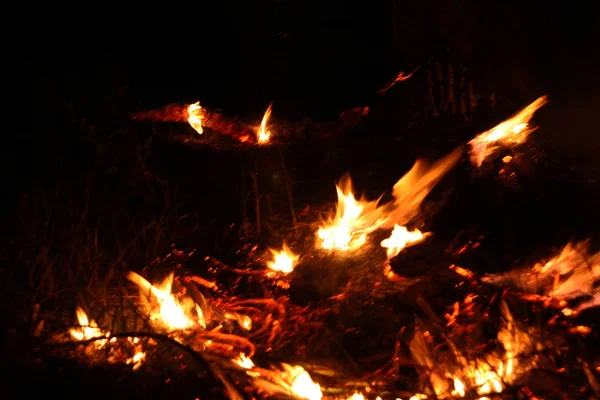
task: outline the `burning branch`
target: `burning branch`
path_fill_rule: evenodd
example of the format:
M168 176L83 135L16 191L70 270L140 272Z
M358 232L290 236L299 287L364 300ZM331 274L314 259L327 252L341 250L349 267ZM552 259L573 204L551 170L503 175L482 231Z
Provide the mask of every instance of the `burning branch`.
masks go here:
M241 143L249 143L256 142L256 132L254 128L236 118L231 117L214 110L203 107L198 103L186 106L172 104L159 109L143 112L139 112L131 115L132 120L148 120L162 122L188 122L198 134L203 134L203 128L208 128L221 134L230 136Z
M316 135L326 137L342 131L355 125L371 112L369 107L358 107L347 110L341 113L338 121L322 124L305 119L296 123L292 123L288 121L280 121L280 123L269 123L273 105L269 106L264 114L260 125L250 124L239 118L232 117L217 111L200 106L200 102L184 106L175 104L169 105L159 109L135 113L131 115L132 119L137 121L148 120L160 122L188 122L198 135L202 135L205 128L230 137L240 143L264 145L274 143L275 132L279 141L295 136L304 136L307 130ZM199 140L185 136L184 142L194 142Z

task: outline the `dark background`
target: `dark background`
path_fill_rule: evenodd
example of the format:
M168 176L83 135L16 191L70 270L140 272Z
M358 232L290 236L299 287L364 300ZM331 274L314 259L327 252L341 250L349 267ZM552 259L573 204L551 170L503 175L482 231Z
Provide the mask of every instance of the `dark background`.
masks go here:
M241 221L242 174L246 174L260 160L262 191L285 211L287 206L277 152L251 150L233 151L189 146L171 141L172 133L193 133L186 123L131 122L130 114L171 104L195 102L258 122L272 100L275 118L297 121L305 117L318 121L335 121L342 110L367 104L372 113L358 128L321 140L293 141L284 149L298 210L324 202L330 207L335 198L334 181L349 169L358 189L373 199L391 188L419 156L437 157L503 120L541 95L547 94L551 101L535 115L540 128L530 142L547 154L520 172L522 187L508 190L494 172L480 181L472 179L473 168L466 163L458 168L464 190L433 229L441 249L464 227L496 232L482 248L489 254L476 273L504 269L536 250L564 245L571 235L587 235L598 213L591 194L598 195L600 141L597 122L600 109L598 18L593 8L539 1L388 1L361 2L325 1L243 1L140 4L87 4L83 7L37 9L25 25L27 35L9 38L20 46L20 61L25 59L30 84L28 133L17 136L17 145L5 146L8 177L3 184L12 205L2 209L8 218L0 258L13 268L0 268L3 325L7 329L5 348L16 353L27 347L19 344L33 328L27 325L34 303L70 321L80 293L100 287L119 288L123 270L140 269L172 247L198 247L199 261L206 255L222 256L239 243L238 236L230 234L229 243L219 243L225 229ZM410 80L397 85L382 98L375 93L399 72L410 72L421 67ZM447 104L450 84L455 84L456 100L468 103L464 111ZM282 241L265 228L262 233L277 247ZM560 155L559 167L545 168ZM415 251L438 253L415 245ZM577 179L564 175L572 168Z
M272 100L276 116L296 121L306 116L320 121L335 120L340 110L367 104L373 109L373 121L362 137L381 146L369 154L356 139L353 148L343 152L344 138L336 139L329 152L337 148L341 155L325 180L337 179L344 169L369 169L380 160L372 158L399 136L411 142L410 129L414 127L432 140L446 141L449 135L463 142L500 121L539 96L548 93L551 103L538 113L541 140L558 149L590 179L597 178L599 144L596 111L600 109L598 90L598 17L586 7L548 5L540 1L481 4L475 1L443 2L438 0L422 2L381 1L371 3L283 1L225 2L149 6L131 10L108 6L88 14L53 10L36 28L40 33L27 56L31 68L33 133L20 137L19 149L8 156L16 167L18 179L11 185L18 193L29 190L31 183L84 173L93 166L98 143L108 140L122 150L133 138L152 136L151 132L131 123L129 114L176 102L187 103L199 100L208 107L257 121ZM438 63L444 71L451 64L457 76L473 82L480 106L467 117L446 112L435 116L427 99L426 73L432 72L436 87L447 84L448 76L435 77ZM421 68L410 81L396 86L382 101L375 93L399 71L411 72L416 66ZM172 169L187 158L165 147L153 153ZM214 156L189 152L188 158L197 162L197 173L215 163ZM303 156L289 166L298 181L302 180ZM409 160L392 172L394 179L413 161ZM423 155L425 145L413 151L412 157ZM227 155L218 160L220 168L227 164ZM235 171L221 177L226 181L239 172ZM371 159L362 165L357 159ZM366 151L363 158L355 151ZM121 154L119 162L128 164ZM307 152L304 159L315 156Z

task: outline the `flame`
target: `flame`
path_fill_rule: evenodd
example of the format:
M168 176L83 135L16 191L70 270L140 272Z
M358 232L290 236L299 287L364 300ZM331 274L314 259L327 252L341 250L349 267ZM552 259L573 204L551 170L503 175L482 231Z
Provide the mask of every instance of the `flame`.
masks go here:
M535 338L538 333L532 328L524 329L515 321L506 304L503 300L501 306L503 321L497 335L498 342L503 346L504 352L493 352L479 358L469 359L451 344L457 362L455 366L450 363L441 364L434 361L423 332L417 327L410 345L410 351L417 362L430 371L429 379L435 393L439 397L456 396L464 398L471 389L481 396L502 392L506 384L514 383L519 376L529 371L537 359L536 353L543 349L543 344Z
M385 239L381 242L381 246L387 249L387 255L388 259L396 256L404 248L412 244L420 243L426 236L418 228L413 231L408 231L406 227L395 224L394 229L389 238Z
M181 330L193 328L198 326L202 328L206 327L203 313L199 306L193 302L193 300L187 297L177 299L172 292L172 287L174 275L172 272L161 284L153 285L137 273L130 271L126 277L140 287L140 293L148 298L150 306L155 305L157 307L151 307L149 311L150 320L154 323L168 330Z
M93 341L93 345L96 350L104 349L107 344L116 344L117 338L113 337L109 340L111 333L110 331L104 331L98 327L94 320L90 320L85 312L81 307L76 307L76 314L80 327L70 329L69 333L76 341L84 341L99 338L104 338ZM127 340L133 350L133 356L123 359L121 350L118 352L119 356L114 358L109 356L108 361L112 363L119 362L123 362L126 364L132 365L132 369L135 371L142 365L146 358L146 354L140 346L140 340L136 337L128 337Z
M240 353L238 357L232 359L232 362L241 367L245 369L251 369L255 366L253 361L243 353Z
M347 400L365 400L365 398L363 394L361 393L355 392L351 395L353 396L348 397Z
M316 235L320 238L320 246L325 249L332 250L351 251L359 248L367 241L367 235L378 229L392 229L397 225L404 225L418 214L420 204L437 183L458 161L462 154L462 148L457 149L431 165L426 161L421 159L417 160L411 170L407 173L394 185L392 193L394 198L392 202L380 206L378 201L357 200L353 192L352 183L348 174L344 175L336 187L338 200L335 216L320 227Z
M269 248L274 257L273 261L267 261L267 265L271 270L280 272L284 274L287 274L293 271L294 268L297 263L299 256L293 253L285 243L284 243L281 251L277 251Z
M547 96L542 96L515 114L492 129L478 135L468 143L471 145L471 162L478 167L482 165L483 161L497 149L496 143L506 146L511 146L523 143L528 135L537 129L537 127L531 126L529 122L537 110L548 102Z
M267 128L267 124L270 118L272 109L272 102L268 107L264 114L261 124L258 131L257 138L259 144L265 144L269 142L271 136L271 132Z
M321 245L325 250L337 249L346 251L355 249L363 245L366 241L366 234L372 232L373 225L369 226L369 222L374 218L377 223L379 218L378 213L377 202L357 201L352 191L352 184L349 175L345 175L336 187L338 200L336 215L334 219L328 225L319 229L317 233L318 237L323 241Z
M224 317L229 320L233 320L237 321L240 327L246 330L251 330L252 328L252 320L249 316L237 313L226 313L225 312Z
M75 340L79 341L90 340L95 338L104 337L109 337L111 332L105 332L99 328L94 320L89 320L87 315L81 307L76 307L76 313L77 319L80 327L70 329L69 333ZM107 341L106 339L103 339L95 341L94 345L99 348L105 347Z
M255 386L272 394L277 393L282 393L291 395L297 398L311 400L321 400L323 396L320 385L314 382L307 371L301 366L294 366L284 363L281 364L282 369L265 370L267 369L256 368L252 371L246 371L252 376L261 377L254 380Z
M293 366L288 364L282 363L284 370L282 377L285 383L289 385L289 389L291 393L298 397L310 400L320 400L323 396L320 386L312 381L312 379L307 371L302 366Z
M187 108L187 112L188 116L187 120L190 125L199 134L203 134L202 120L204 117L204 112L199 102L193 103L195 104L190 104Z
M533 293L541 290L547 297L562 308L565 315L572 316L584 309L600 305L600 290L595 286L600 278L600 252L590 254L590 239L575 243L570 242L555 256L543 264L539 263L528 270L516 270L501 274L494 274L483 277L482 281L496 285L513 284L525 292ZM579 298L584 296L591 296L592 298L582 303L574 310L564 308L569 300Z

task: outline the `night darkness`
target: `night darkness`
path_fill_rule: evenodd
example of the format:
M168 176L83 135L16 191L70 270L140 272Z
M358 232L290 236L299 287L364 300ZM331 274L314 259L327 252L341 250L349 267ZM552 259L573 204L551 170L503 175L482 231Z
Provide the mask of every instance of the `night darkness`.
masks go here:
M542 93L548 93L558 112L547 112L572 125L569 146L575 152L591 152L591 147L577 145L592 127L588 118L597 107L597 79L594 75L598 61L597 17L583 8L542 6L542 2L526 2L485 5L467 1L453 5L437 1L416 3L392 1L356 5L338 1L322 2L262 1L258 2L229 2L225 5L201 5L188 11L181 7L166 10L164 14L142 13L130 19L129 15L101 16L84 24L58 18L55 23L60 29L47 30L36 45L41 48L41 56L31 61L33 98L47 114L35 113L34 118L53 121L43 126L74 130L73 119L84 119L106 125L118 125L134 110L161 106L167 103L201 101L236 115L258 115L273 100L277 113L294 120L309 116L321 120L334 118L341 110L375 101L373 93L400 70L408 71L439 61L449 61L466 68L484 92L494 92L506 109L514 109ZM41 139L51 137L43 129L36 129ZM47 147L36 140L43 156ZM566 123L554 120L552 126ZM551 131L548 136L561 134Z
M278 246L285 234L270 227L290 218L278 153L190 145L174 140L175 134L195 135L186 123L134 122L130 115L175 103L188 104L198 101L204 106L257 124L271 101L275 117L290 123L336 121L342 111L368 105L371 113L356 126L328 137L297 140L282 147L299 215L335 199L334 182L348 170L359 189L372 199L388 191L419 157L437 158L501 121L540 96L548 95L550 102L536 114L531 161L519 170L522 192L500 188L496 178L474 184L467 167L456 168L454 183L442 183L433 197L455 200L431 225L436 229L436 244L453 241L458 232L490 229L489 256L481 272L497 271L574 237L598 234L600 217L595 199L600 199L600 134L598 117L600 109L600 19L595 11L583 7L539 1L484 3L470 0L409 2L394 0L364 2L271 0L257 1L200 2L191 7L180 4L147 5L135 12L106 6L85 16L54 10L35 29L41 33L27 53L27 69L31 71L30 133L17 137L17 146L3 157L12 170L5 185L11 206L5 209L2 258L9 267L0 270L6 278L1 300L12 302L5 314L5 347L14 349L28 312L34 305L71 311L85 276L118 276L120 268L140 268L171 249L171 245L198 249L199 255L220 255L232 262L246 217L239 202L251 181L245 170L257 172L260 159L265 227L253 240L262 246ZM72 271L89 256L77 254L87 230L100 232L95 243L100 273ZM458 100L474 92L477 99L464 109L443 106L449 85L453 86ZM376 92L401 71L415 74L383 95ZM66 266L51 281L39 265ZM460 188L482 193L461 203ZM408 252L409 260L436 257L444 251L432 250L427 257ZM469 215L458 203L480 210ZM558 200L567 193L573 201ZM15 352L14 359L28 358Z

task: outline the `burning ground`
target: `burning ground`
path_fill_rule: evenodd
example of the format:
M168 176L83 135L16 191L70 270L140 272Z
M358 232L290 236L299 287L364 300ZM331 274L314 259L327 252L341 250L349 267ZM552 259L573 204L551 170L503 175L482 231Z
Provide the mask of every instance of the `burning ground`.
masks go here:
M65 253L56 253L49 244L29 258L29 279L43 287L23 319L26 331L11 330L6 334L19 368L51 388L54 379L67 382L108 382L126 399L136 395L193 398L399 399L588 398L598 397L600 361L595 346L600 267L593 195L553 163L555 158L536 146L534 113L549 100L541 96L506 120L452 148L433 149L438 156L426 159L399 152L411 162L378 193L362 196L364 179L353 183L349 174L328 185L329 200L298 207L288 183L280 196L270 192L259 178L270 165L263 160L278 159L275 169L289 179L282 143L299 140L287 123L268 122L276 110L271 105L256 123L243 123L194 104L135 114L134 119L189 123L189 139L204 135L227 135L236 141L234 150L218 154L223 160L241 152L248 156L241 175L249 175L251 189L242 190L242 223L231 225L213 236L192 234L199 228L165 214L141 224L132 241L121 245L105 267L92 264L107 261L103 242L109 240L102 229L78 232L83 223L69 225L80 241ZM364 108L352 109L332 125L334 133L353 114L351 126L369 117ZM85 283L74 293L62 294L61 279L71 279L72 273ZM81 268L60 276L55 266L69 262L79 263ZM32 210L28 227L52 234L60 227L38 226ZM123 221L111 221L117 242ZM561 199L561 192L578 188L572 199ZM287 213L266 213L273 204ZM75 246L85 244L86 253L74 252ZM169 237L169 232L178 229L186 234ZM170 193L161 181L165 203ZM329 137L330 128L317 133ZM26 212L31 200L22 201Z

